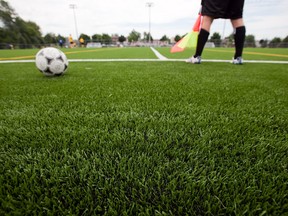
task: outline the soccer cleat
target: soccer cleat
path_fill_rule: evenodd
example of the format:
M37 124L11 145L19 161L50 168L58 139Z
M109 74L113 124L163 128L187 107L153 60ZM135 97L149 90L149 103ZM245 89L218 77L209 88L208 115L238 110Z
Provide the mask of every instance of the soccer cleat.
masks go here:
M232 64L238 65L242 65L243 64L243 60L242 57L237 57L237 58L232 60Z
M186 60L185 62L187 63L196 64L200 64L201 62L201 56L197 56L197 57L192 56L192 57Z

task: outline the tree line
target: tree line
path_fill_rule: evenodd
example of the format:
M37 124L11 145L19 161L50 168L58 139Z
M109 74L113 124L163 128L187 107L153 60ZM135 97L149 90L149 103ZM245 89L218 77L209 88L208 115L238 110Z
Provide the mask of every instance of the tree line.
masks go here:
M60 40L65 43L67 37L60 35L61 34L56 35L53 33L49 33L43 36L42 36L40 27L34 22L30 21L26 21L19 17L13 8L9 4L6 0L0 0L0 48L8 48L16 43L19 48L31 48L36 46L40 46L52 44L57 44ZM77 41L82 37L86 43L91 41L95 42L99 42L103 44L109 44L117 42L123 43L125 40L131 43L136 41L148 42L149 38L153 43L153 38L150 33L144 32L142 37L141 33L133 29L127 37L120 35L114 34L116 35L100 34L95 34L91 36L91 37L85 34L81 34L76 40ZM223 40L221 38L220 34L216 32L210 37L209 41L214 43L216 47L219 46L228 46L228 47L233 45L234 38L233 34L230 35ZM274 38L270 41L263 39L259 41L261 47L288 47L288 35L286 38L282 39L278 37ZM256 47L256 43L254 35L247 35L246 38L245 46ZM170 43L170 39L165 35L159 41L166 41ZM177 35L173 38L176 43L178 41L184 36Z
M57 44L61 40L65 45L67 36L59 35L61 34L56 35L53 33L47 33L46 35L42 36L40 27L34 22L30 21L26 21L19 17L13 8L9 4L6 0L0 0L0 48L8 48L12 45L16 43L19 48L31 48L36 46L40 46L52 44ZM122 35L109 35L104 33L102 34L95 34L90 37L86 34L82 34L75 40L77 41L82 37L86 43L91 41L95 42L99 42L103 44L110 44L116 41L121 43L125 41L131 42L135 42L140 40L144 41L148 41L149 39L153 41L153 37L148 33L144 32L142 39L140 33L133 29L130 34L126 37ZM164 41L169 41L168 37L165 35L159 40Z
M275 37L270 41L266 39L261 39L261 40L257 42L254 35L248 34L250 35L246 35L245 42L245 47L255 47L259 46L263 48L269 47L272 48L288 48L288 36L287 36L283 39L282 39L279 37ZM225 46L230 47L234 46L234 35L233 33L231 34L227 37L222 40L220 34L216 32L210 37L209 41L214 43L216 47Z
M20 18L5 0L0 0L0 43L3 44L19 43L20 44L40 44L44 42L40 31L40 27L35 23L30 21L27 22Z

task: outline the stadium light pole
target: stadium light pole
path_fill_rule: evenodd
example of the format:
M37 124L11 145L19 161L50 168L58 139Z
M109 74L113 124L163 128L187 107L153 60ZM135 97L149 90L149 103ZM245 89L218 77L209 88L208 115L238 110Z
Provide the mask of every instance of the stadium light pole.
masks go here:
M225 38L225 33L226 23L226 19L224 19L223 29L222 34L222 40L226 39Z
M149 42L149 46L151 43L151 7L152 7L154 3L152 2L147 2L146 5L149 9L149 40L148 38Z
M78 41L78 36L77 23L75 9L77 8L76 4L70 4L69 7L73 10L74 20L76 34L76 38Z

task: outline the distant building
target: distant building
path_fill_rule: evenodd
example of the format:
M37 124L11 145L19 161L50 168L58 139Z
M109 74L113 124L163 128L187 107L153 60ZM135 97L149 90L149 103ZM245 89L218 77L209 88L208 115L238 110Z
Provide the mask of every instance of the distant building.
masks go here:
M119 36L117 34L113 34L111 37L112 40L112 44L116 44L115 45L119 43L118 39L119 41Z

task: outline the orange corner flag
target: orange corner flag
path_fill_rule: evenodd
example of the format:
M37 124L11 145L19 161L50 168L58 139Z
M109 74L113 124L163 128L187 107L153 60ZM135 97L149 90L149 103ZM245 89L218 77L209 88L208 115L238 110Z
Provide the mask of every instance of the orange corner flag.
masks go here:
M193 27L192 32L190 32L187 34L172 47L170 51L171 53L180 52L184 51L185 48L193 48L197 46L198 36L200 30L201 24L201 14L199 14L197 19Z
M193 27L193 31L195 31L199 32L200 30L201 24L201 20L202 16L203 15L199 14L197 19Z

